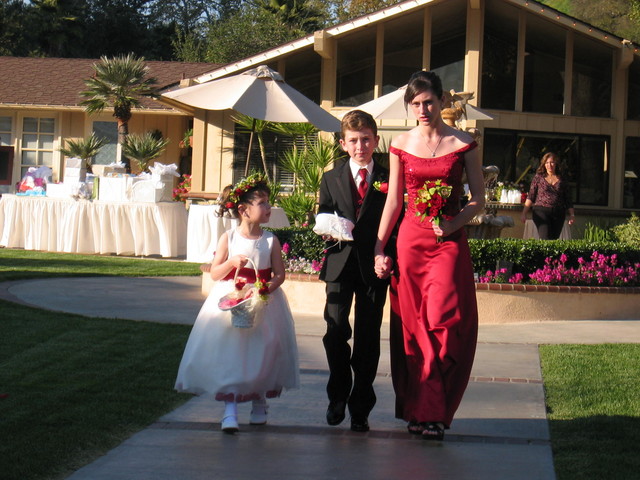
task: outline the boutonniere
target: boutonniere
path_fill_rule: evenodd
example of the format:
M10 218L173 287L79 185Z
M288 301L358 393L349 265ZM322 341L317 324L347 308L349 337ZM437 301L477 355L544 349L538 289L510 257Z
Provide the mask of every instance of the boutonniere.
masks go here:
M373 183L373 187L378 191L379 191L384 194L388 194L388 182L378 181L377 181Z

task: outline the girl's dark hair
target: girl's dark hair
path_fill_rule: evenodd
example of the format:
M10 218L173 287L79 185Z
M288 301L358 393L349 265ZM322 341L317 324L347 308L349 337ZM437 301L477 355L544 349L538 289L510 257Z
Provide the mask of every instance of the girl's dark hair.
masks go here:
M436 73L432 71L426 71L422 70L412 74L408 82L404 97L405 105L408 105L417 95L426 91L431 91L439 98L443 98L443 92L442 81Z
M267 182L262 176L256 175L251 175L234 186L230 185L224 188L219 197L218 201L220 208L218 212L218 216L222 216L227 213L236 218L239 216L238 211L238 205L250 203L259 193L270 195L270 188Z

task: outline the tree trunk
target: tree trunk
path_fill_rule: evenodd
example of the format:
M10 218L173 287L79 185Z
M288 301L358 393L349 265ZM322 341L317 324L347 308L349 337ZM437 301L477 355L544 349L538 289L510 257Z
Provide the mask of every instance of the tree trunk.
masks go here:
M118 144L122 147L123 144L129 133L128 128L128 122L118 118ZM119 162L124 164L127 173L131 173L131 167L129 159L125 157L123 153L121 148L120 150L120 155Z

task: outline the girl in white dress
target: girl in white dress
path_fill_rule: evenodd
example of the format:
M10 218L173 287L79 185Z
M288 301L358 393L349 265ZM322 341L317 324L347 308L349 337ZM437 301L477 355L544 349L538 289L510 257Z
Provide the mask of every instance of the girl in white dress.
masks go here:
M270 221L269 187L260 175L254 174L227 191L228 198L221 200L221 213L228 211L240 218L240 226L221 235L210 271L212 278L217 281L211 290L198 315L188 340L178 372L175 388L179 391L197 394L214 393L216 400L225 401L225 411L220 425L225 433L238 432L237 403L253 401L250 424L258 425L265 424L267 419L267 398L278 397L283 389L290 389L299 387L298 355L293 320L285 295L280 288L285 276L279 240L270 232L264 231L259 225ZM239 328L232 326L231 312L218 309L219 298L235 290L235 270L241 268L237 278L244 277L249 284L255 282L255 270L247 264L250 258L259 270L260 278L268 278L268 301L256 317L252 328Z

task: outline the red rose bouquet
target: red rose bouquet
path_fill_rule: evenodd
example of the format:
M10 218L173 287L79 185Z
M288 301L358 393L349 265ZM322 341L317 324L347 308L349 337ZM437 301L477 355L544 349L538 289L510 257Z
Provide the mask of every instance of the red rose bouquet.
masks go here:
M258 278L254 285L257 289L258 294L260 299L265 302L268 300L269 290L268 286L268 282L267 280L262 278Z
M435 225L439 225L441 218L443 209L452 191L452 187L443 182L441 179L426 181L423 186L419 189L415 200L416 210L416 215L420 217L422 222L427 216L431 217L431 222ZM437 241L441 241L440 236Z

